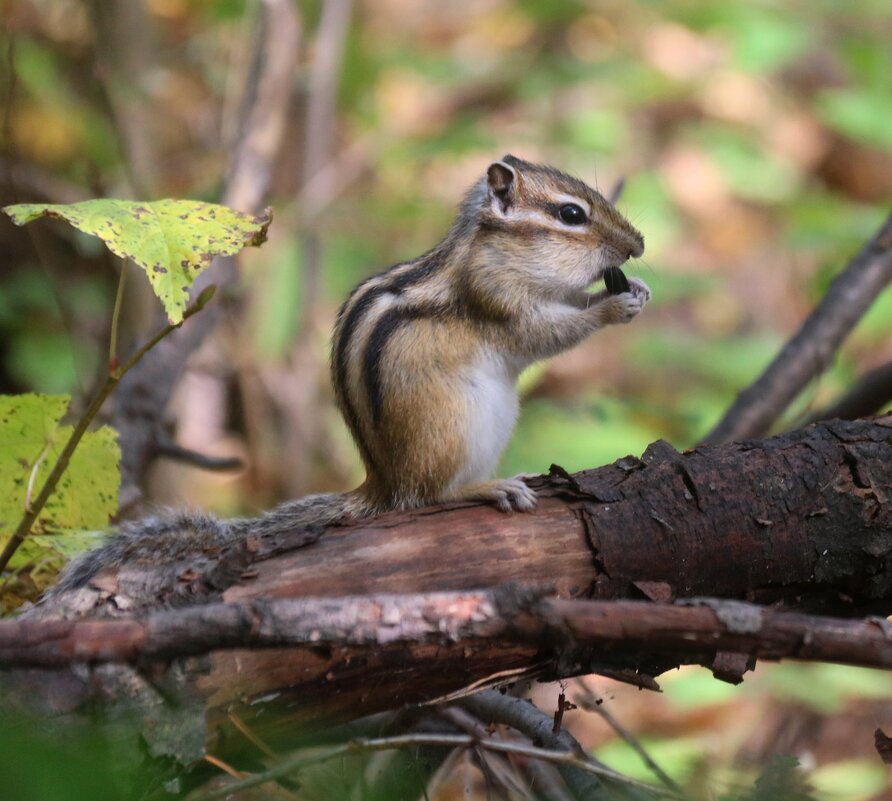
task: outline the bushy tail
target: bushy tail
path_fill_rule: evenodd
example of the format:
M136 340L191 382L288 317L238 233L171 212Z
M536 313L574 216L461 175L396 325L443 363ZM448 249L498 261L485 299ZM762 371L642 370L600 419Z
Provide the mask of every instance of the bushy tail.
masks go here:
M76 558L63 570L57 582L48 592L47 597L83 586L101 570L129 564L160 565L180 561L202 551L217 551L250 536L261 538L311 526L325 526L340 520L353 520L372 514L374 510L358 491L319 494L284 503L255 518L238 518L222 520L206 514L184 511L167 512L122 524L116 533L112 533L103 545Z
M374 510L358 491L342 493L321 493L282 503L256 518L239 518L225 521L234 539L247 536L261 537L285 533L291 530L313 526L326 526L341 520L354 520L373 514Z

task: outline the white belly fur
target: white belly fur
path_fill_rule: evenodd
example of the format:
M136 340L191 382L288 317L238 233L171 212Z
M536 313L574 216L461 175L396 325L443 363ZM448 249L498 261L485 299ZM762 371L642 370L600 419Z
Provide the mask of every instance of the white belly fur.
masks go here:
M467 412L467 428L465 434L465 463L453 478L450 489L485 480L491 477L510 438L518 416L519 406L516 389L517 371L509 366L499 357L485 350L466 373L462 382Z

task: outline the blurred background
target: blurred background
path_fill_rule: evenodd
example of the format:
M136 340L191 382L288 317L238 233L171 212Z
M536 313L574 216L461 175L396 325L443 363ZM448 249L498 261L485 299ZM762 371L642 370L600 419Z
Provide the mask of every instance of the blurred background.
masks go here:
M327 374L327 339L338 305L359 279L429 249L445 234L460 196L492 160L508 152L573 172L606 193L625 178L619 207L646 236L646 256L629 270L649 283L655 299L636 324L600 333L580 347L524 374L522 417L500 473L542 472L554 461L569 470L600 465L665 438L678 448L694 446L801 322L838 271L881 224L892 196L892 7L887 0L754 2L661 0L417 0L296 2L302 31L284 137L275 162L270 201L277 213L267 245L240 257L240 282L220 331L196 352L167 412L168 426L177 443L212 456L238 456L245 469L217 474L158 459L146 481L151 502L203 507L227 514L261 509L285 497L355 486L363 477L357 453L334 409ZM1 0L0 5L0 202L69 202L96 196L219 200L235 142L260 11L260 0ZM598 682L613 711L657 751L666 769L712 799L778 751L799 756L826 799L892 799L872 742L874 727L892 719L888 676L827 666L764 668L740 690L693 669L667 678L663 697ZM0 225L0 392L69 392L81 398L102 372L118 269L98 241L48 222L18 230L8 220ZM804 392L781 425L788 429L841 394L860 373L892 360L892 292L878 299L823 377ZM632 751L591 716L576 715L575 730L616 767L638 771ZM144 339L156 307L142 275L128 282L124 325L131 343Z

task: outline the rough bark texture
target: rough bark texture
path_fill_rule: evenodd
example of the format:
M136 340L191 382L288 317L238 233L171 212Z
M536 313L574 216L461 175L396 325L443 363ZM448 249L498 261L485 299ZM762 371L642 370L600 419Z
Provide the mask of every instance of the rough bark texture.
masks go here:
M138 619L0 620L0 667L71 667L78 664L127 663L136 665L199 655L235 648L259 649L285 646L312 651L359 648L410 653L418 645L467 648L494 641L571 646L618 648L624 661L631 661L630 651L665 652L677 665L695 661L712 667L717 654L732 653L767 659L799 658L876 667L892 667L892 623L881 617L853 620L791 613L734 600L687 599L671 604L637 601L597 601L548 598L512 583L498 589L459 593L404 594L268 600L204 604L156 612Z
M468 504L386 515L351 527L250 541L231 554L196 554L195 565L121 570L62 600L54 609L36 608L27 619L93 614L120 616L135 608L173 602L253 602L265 598L293 599L398 592L464 591L516 581L551 588L562 598L669 600L693 596L784 601L799 608L850 616L868 609L887 614L892 603L892 414L868 422L832 422L764 441L698 449L681 454L659 441L640 458L628 457L611 465L569 476L558 468L537 483L543 501L536 513L506 516L492 509ZM217 651L209 658L179 662L174 692L205 708L210 745L218 754L245 743L231 723L233 714L270 742L282 742L319 723L357 717L397 705L427 701L496 675L503 680L534 669L544 677L600 670L640 669L656 672L679 661L648 650L648 641L623 646L579 648L552 634L523 644L487 637L464 643L442 638L384 648L335 647ZM146 680L146 672L122 665L70 672L22 671L7 674L6 695L22 696L23 687L39 688L38 699L55 712L71 710L101 689L104 699L129 696L151 704L159 686ZM171 743L165 726L143 733L156 749L188 761L201 737ZM731 659L727 674L737 675L743 667Z

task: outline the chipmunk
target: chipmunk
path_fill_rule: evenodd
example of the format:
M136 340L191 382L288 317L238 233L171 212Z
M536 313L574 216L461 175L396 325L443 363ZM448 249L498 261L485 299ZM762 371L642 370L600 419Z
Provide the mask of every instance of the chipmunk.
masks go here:
M489 501L504 512L533 510L537 495L521 478L491 479L515 425L519 407L515 383L524 367L574 346L600 327L634 320L651 296L644 281L624 277L617 267L645 250L642 236L599 192L563 172L508 155L492 164L468 192L446 237L428 253L364 280L349 296L337 315L331 350L331 374L337 402L364 461L367 477L357 489L344 493L316 495L282 504L259 518L222 521L209 516L184 513L127 523L105 545L73 562L56 585L59 590L84 585L98 569L136 561L173 562L197 547L220 547L251 534L258 536L451 500ZM620 276L619 288L586 292L609 271Z

